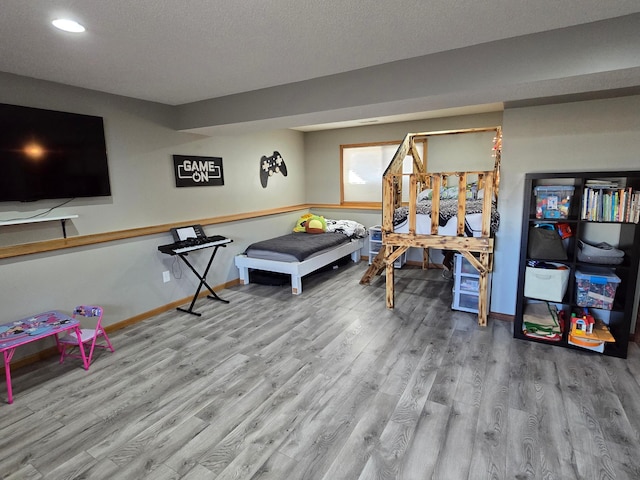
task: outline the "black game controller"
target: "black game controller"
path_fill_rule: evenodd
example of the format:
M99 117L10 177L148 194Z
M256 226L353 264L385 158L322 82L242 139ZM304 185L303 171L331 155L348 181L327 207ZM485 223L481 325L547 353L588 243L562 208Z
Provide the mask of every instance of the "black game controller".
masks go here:
M287 177L287 169L284 161L279 152L274 151L273 155L269 157L263 156L260 161L260 177L261 183L263 188L266 188L268 179L271 176L275 173L282 173L283 176Z

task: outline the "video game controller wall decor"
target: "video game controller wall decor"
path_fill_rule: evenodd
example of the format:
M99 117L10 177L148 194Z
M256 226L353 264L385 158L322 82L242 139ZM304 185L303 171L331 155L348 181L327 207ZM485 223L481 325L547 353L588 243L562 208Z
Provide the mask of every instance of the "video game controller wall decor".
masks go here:
M263 155L260 161L260 179L263 188L266 188L267 184L268 178L277 173L282 173L283 176L287 177L287 169L284 160L278 151L274 151L272 155L268 157Z

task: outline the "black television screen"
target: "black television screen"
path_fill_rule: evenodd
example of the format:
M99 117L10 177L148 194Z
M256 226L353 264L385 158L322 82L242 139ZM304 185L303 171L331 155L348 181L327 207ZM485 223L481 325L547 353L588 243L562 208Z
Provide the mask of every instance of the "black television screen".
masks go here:
M111 195L109 179L103 119L99 117L4 104L0 104L0 201L32 201L46 199L103 196Z

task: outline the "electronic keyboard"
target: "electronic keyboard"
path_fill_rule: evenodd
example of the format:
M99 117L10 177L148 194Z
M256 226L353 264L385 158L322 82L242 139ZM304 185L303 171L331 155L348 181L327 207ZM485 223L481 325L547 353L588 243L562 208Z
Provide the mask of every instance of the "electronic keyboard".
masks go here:
M231 239L218 235L213 235L215 236L207 237L189 238L184 240L180 240L170 244L158 246L158 250L163 253L173 255L179 254L201 249L224 245L233 241Z

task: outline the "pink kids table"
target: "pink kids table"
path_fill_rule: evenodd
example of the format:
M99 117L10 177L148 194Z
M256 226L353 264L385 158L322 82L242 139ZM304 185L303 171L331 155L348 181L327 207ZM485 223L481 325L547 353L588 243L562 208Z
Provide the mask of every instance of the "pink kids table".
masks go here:
M76 332L77 338L81 338L79 321L57 311L49 311L20 320L0 325L0 350L3 354L4 358L5 373L9 404L13 403L13 399L11 383L10 363L17 347L51 336L56 336L64 332L72 330ZM86 371L88 366L82 342L79 340L79 348Z

